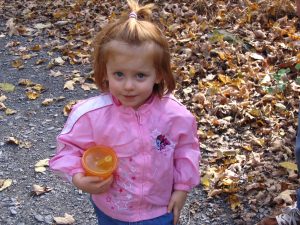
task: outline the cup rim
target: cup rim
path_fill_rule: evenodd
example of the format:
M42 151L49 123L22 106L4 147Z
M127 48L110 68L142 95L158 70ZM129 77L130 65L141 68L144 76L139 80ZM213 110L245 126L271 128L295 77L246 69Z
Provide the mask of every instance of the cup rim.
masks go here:
M82 158L82 165L86 171L87 172L94 175L99 176L103 175L110 174L117 168L118 159L116 154L114 150L110 147L102 145L98 145L90 147L84 151ZM103 150L101 151L105 151L110 154L113 158L113 160L114 164L113 164L112 168L106 171L95 171L90 169L86 163L85 158L86 160L87 155L92 151L99 148Z

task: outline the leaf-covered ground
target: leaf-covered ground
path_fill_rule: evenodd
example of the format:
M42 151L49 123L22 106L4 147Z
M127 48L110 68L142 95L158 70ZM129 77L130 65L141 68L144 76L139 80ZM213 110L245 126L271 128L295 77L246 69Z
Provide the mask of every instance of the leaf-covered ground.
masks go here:
M294 151L300 88L300 21L295 14L294 1L272 0L251 1L247 0L169 1L154 1L158 7L154 14L154 18L168 37L172 53L173 70L179 84L175 93L197 118L202 154L201 168L202 176L202 184L209 198L220 198L228 201L238 222L251 224L264 214L277 211L295 200L295 191L300 185L296 173ZM13 60L6 62L15 73L24 69L29 61L34 63L36 68L45 68L45 79L63 78L66 82L62 90L70 95L78 89L85 93L95 92L90 61L91 44L95 33L108 21L116 17L124 7L124 1L69 0L47 1L0 1L0 18L6 22L5 32L1 33L0 38L13 37L5 47L14 56ZM61 112L67 115L69 108L74 102L64 103L64 96L55 96L43 99L43 94L50 89L30 79L15 79L14 84L7 78L0 80L0 121L18 113L18 109L10 107L7 103L11 93L16 86L24 88L24 96L19 99L39 100L44 107L55 104L63 104L64 108ZM31 148L30 140L21 141L11 136L5 138L5 144L15 144L22 148ZM28 41L26 47L15 37L25 37ZM83 66L85 70L64 70L73 66ZM0 180L0 189L11 182L4 179ZM76 101L86 96L76 95L72 99ZM9 74L0 74L0 76L9 76ZM42 58L40 52L45 52Z

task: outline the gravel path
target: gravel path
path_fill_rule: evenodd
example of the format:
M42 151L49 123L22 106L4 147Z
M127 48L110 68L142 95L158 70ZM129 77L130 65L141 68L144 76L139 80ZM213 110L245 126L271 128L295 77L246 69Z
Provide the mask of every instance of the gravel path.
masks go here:
M43 45L49 41L41 37L37 37L32 40L26 37L9 37L5 30L5 21L0 19L0 83L6 82L16 85L15 92L3 93L6 97L5 106L18 111L12 115L7 115L0 110L0 179L12 179L13 183L10 187L0 192L0 225L13 225L54 224L53 217L62 216L66 213L74 216L75 224L88 225L93 225L97 223L87 194L82 193L69 184L63 181L47 169L44 173L36 173L34 169L35 163L43 159L50 158L55 153L55 137L62 128L66 118L62 113L65 105L70 101L96 95L97 91L84 92L78 85L73 91L62 90L65 81L63 77L53 77L49 76L50 71L47 67L47 63L36 65L36 60L40 58L50 61L54 57L47 54L47 48L37 52L37 56L27 61L21 70L16 69L11 66L11 61L19 57L15 55L18 48L39 44ZM189 196L188 201L183 210L181 220L181 225L232 225L237 224L237 220L233 221L232 214L224 198L208 199L204 191L198 186ZM29 79L35 83L41 84L47 88L37 100L28 100L25 94L26 87L18 85L19 79ZM58 68L65 74L71 74L73 70L78 70L82 73L88 73L90 69L85 66L75 66L67 64ZM40 196L31 196L32 187L35 183L53 190ZM65 99L45 107L41 105L42 101L47 98L57 98L64 95ZM13 137L23 143L30 143L32 147L24 148L7 141L9 137ZM15 47L8 47L7 44L14 42L21 42Z

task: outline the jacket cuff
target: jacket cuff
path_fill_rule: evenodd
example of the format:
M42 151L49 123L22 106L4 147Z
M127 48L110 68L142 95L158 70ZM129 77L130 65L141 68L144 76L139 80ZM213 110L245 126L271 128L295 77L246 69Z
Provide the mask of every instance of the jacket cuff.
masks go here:
M85 173L85 170L82 168L78 168L73 170L72 170L70 174L69 175L71 179L72 182L72 178L75 174L80 173Z
M178 190L183 191L190 192L192 188L188 185L184 184L174 184L174 190Z

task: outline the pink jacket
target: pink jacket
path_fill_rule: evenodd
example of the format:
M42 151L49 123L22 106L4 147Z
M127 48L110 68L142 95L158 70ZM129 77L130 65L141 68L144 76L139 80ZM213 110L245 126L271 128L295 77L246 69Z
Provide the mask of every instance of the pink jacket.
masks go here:
M197 133L197 128L195 119L189 111L170 94L161 98L154 96L137 110L123 106L111 95L101 95L86 100L76 105L73 109L62 131L57 138L58 144L57 153L50 161L51 169L64 175L70 182L73 175L84 171L81 164L81 157L86 148L96 145L106 145L112 147L116 152L119 159L118 167L110 190L106 193L92 196L94 202L98 208L106 214L118 220L132 222L154 218L166 213L172 190L190 190L199 183L199 170L198 166L200 154Z

